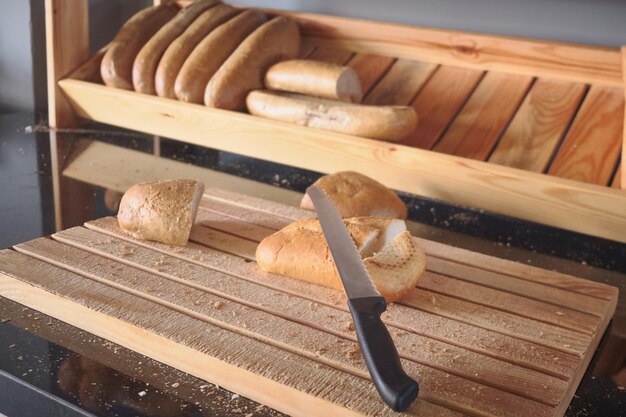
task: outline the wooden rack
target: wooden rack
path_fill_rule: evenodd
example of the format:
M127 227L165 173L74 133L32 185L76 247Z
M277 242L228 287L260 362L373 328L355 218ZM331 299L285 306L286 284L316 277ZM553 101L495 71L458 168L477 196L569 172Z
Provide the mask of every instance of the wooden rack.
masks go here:
M54 128L74 126L78 117L324 173L351 169L367 174L398 190L619 241L626 242L626 170L620 170L619 162L624 156L624 73L626 49L595 47L440 30L319 15L271 10L267 13L290 15L299 22L304 38L302 55L310 58L347 64L359 72L366 94L365 103L413 105L421 119L416 131L402 143L396 144L287 124L238 113L105 87L98 76L102 52L89 60L87 1L47 0L47 38L50 123Z

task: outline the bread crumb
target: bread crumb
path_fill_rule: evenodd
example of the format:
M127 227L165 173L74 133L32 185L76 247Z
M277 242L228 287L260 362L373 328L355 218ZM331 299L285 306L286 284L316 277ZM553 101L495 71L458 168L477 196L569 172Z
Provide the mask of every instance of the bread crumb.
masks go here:
M170 385L172 386L170 387L175 388L177 388L181 385L177 382Z
M220 301L217 301L213 303L212 306L214 309L219 310L223 308L224 304L224 303Z
M563 312L559 311L555 311L555 314L558 316L563 316L566 314Z

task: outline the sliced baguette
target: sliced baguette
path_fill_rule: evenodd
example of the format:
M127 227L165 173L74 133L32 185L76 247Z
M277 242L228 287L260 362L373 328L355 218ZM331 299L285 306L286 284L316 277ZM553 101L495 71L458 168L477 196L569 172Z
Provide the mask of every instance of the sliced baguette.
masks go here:
M357 73L352 68L331 63L311 60L291 60L278 63L269 68L265 76L265 87L269 89L298 93L317 97L346 102L360 103L363 95L360 81Z
M262 24L267 21L267 17L259 10L252 9L243 12L214 30L199 43L183 64L175 80L175 93L177 98L182 101L196 103L203 103L205 90L210 79L247 36Z
M426 259L424 252L407 230L402 220L384 218L363 217L357 218L343 219L364 261L365 265L375 286L388 303L399 300L416 286L425 269ZM314 219L305 219L291 224L261 241L256 250L256 260L261 269L268 272L276 273L338 289L344 289L341 282L318 220Z
M405 219L407 215L407 207L397 194L376 180L354 171L344 171L322 176L314 184L324 190L336 206L342 217L375 216ZM314 206L308 195L304 194L300 207L307 210L315 210Z
M294 20L285 16L276 17L260 26L245 39L213 76L206 87L204 102L209 107L231 110L245 110L247 96L250 91L262 88L264 72L272 65L283 60L293 59L298 56L300 47L300 32L298 26Z
M125 192L120 203L118 214L118 222L121 229L133 237L142 240L152 240L164 243L183 246L187 244L190 233L204 189L204 184L194 180L165 180L135 185Z
M220 4L205 11L175 40L169 45L159 62L156 70L155 81L155 86L157 95L174 99L177 98L174 89L176 79L184 63L197 45L212 31L217 27L238 13L238 10L231 6L223 4Z
M331 131L387 141L400 141L416 129L417 123L417 116L414 109L409 106L373 106L340 102L322 99L291 93L262 90L250 92L246 101L248 110L251 114L262 117Z
M135 58L132 71L133 86L136 91L141 93L154 95L156 93L155 84L155 79L156 69L163 54L170 44L203 12L221 2L218 0L197 0L187 7L179 11L176 16L159 29L141 49Z
M129 90L133 90L132 71L134 61L140 50L161 27L178 13L178 9L175 4L171 3L145 9L137 13L123 25L107 49L101 64L101 75L105 85L117 88Z

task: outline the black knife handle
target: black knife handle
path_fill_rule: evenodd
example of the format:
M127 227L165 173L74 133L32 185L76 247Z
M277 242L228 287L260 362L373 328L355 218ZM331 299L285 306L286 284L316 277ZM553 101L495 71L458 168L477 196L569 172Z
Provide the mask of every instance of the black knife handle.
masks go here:
M419 389L417 382L410 378L403 370L396 348L386 327L380 317L387 307L385 300L381 297L365 297L351 300L347 299L351 311L359 343L367 366L374 383L383 400L395 411L403 411L407 409L417 396Z

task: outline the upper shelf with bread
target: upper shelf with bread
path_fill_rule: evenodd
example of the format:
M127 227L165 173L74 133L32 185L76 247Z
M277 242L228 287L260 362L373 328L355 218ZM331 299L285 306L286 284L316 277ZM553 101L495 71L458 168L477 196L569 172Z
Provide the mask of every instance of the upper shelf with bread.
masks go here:
M55 128L72 126L76 116L240 154L326 173L351 169L374 177L395 189L607 238L626 243L626 184L618 166L624 135L624 51L613 49L429 29L328 16L272 10L242 10L205 1L179 2L143 14L155 15L140 33L129 32L92 58L88 56L87 1L47 0L48 65L50 122ZM126 62L126 72L117 88L104 85L103 78L119 76L109 58L117 56L117 62Z

